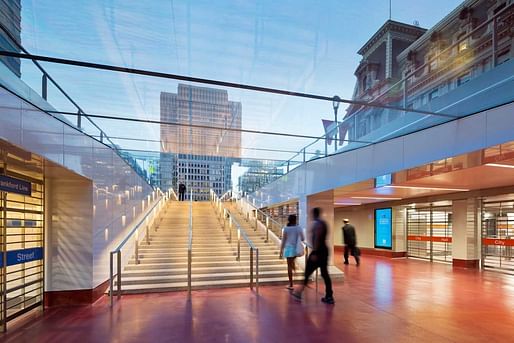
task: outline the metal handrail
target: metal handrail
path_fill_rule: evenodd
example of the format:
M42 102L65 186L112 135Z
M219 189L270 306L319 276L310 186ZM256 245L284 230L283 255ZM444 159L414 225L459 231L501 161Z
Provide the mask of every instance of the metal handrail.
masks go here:
M235 218L235 216L223 205L221 200L211 188L211 202L215 210L219 212L222 219L223 228L227 227L225 221L228 221L229 238L229 242L232 243L232 226L235 224L237 235L237 251L236 260L240 262L241 250L241 235L250 248L250 289L253 289L253 277L254 265L253 260L255 252L255 266L256 294L259 295L259 249L248 236L246 232Z
M188 268L187 272L188 272L187 278L188 286L188 296L189 300L191 298L192 284L192 250L193 228L193 213L192 209L193 205L192 198L193 193L191 188L190 192L190 196L189 213L190 216L189 221L189 226L188 249Z
M110 148L114 150L124 161L125 159L116 145L103 129L102 130L77 103L55 80L41 65L36 59L30 59L30 60L42 74L42 96L44 100L48 102L47 97L47 81L48 79L77 110L77 124L75 127L82 131L81 118L84 117L100 132L100 142L103 143L104 137L109 144ZM29 51L13 37L10 31L6 28L4 24L0 23L0 28L3 32L4 36L8 38L11 42L27 55L30 55ZM128 162L127 164L139 175L145 179L143 174L139 174L136 169L132 167ZM48 114L55 118L50 111L43 110ZM95 138L91 134L90 137Z
M146 222L146 238L148 242L149 238L149 225L147 222L148 216L154 215L156 210L157 206L162 206L162 202L167 198L160 196L153 206L149 209L147 209L147 213L145 215L135 226L115 249L110 252L110 273L109 277L110 287L109 292L110 302L110 306L114 305L113 304L114 282L114 255L117 254L117 271L116 275L117 279L117 294L118 300L121 296L121 250L128 241L134 234L138 235L139 229ZM135 255L136 265L139 261L138 240L135 243Z
M282 227L283 225L277 221L253 204L246 198L241 198L240 201L240 208L241 212L243 209L242 205L243 201L248 205L252 207L256 212L255 217L256 224L255 226L255 230L257 230L257 222L260 221L257 214L259 213L263 215L266 219L265 223L260 222L265 226L266 230L266 237L265 241L268 242L269 240L269 233L270 229L273 225L274 224L279 227ZM280 241L282 234L281 236L281 231L277 232L275 232L272 228L271 231ZM249 213L247 213L247 219L250 220L249 215Z

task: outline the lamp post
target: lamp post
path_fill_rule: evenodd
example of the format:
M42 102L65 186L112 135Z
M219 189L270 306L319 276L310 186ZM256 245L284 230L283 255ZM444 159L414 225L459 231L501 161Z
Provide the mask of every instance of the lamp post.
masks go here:
M333 102L332 103L334 112L335 120L335 131L336 129L334 136L334 151L337 152L338 138L338 120L337 116L338 110L340 103L341 99L339 96L335 95L333 98Z

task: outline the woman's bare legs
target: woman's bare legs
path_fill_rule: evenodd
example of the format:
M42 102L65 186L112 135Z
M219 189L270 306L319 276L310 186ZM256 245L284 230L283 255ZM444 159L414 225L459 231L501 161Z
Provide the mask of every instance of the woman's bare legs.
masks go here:
M289 287L293 288L293 272L295 269L295 257L288 257L287 259L288 271Z

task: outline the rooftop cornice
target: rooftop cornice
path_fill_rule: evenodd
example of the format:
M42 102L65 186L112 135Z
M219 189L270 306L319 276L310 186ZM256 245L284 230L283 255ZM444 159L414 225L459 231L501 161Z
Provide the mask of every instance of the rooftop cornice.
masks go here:
M427 29L412 25L403 23L391 20L387 20L368 41L359 49L358 54L363 55L375 44L389 31L396 32L407 33L415 35L419 35L424 33Z

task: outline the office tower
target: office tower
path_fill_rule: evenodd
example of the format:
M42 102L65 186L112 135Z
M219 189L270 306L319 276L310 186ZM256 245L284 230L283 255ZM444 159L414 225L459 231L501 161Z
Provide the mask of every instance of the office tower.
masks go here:
M194 200L208 200L211 187L220 195L231 189L231 164L240 157L241 143L241 103L228 101L228 92L225 90L179 84L177 93L161 92L160 100L161 116L161 187L165 189L171 187L177 188L178 184L183 183L187 186L187 193L192 190Z
M20 52L19 46L21 45L21 5L20 0L13 0L11 1L0 1L0 49L13 52ZM20 68L20 59L18 58L2 56L0 59L8 69L19 77L21 75Z

